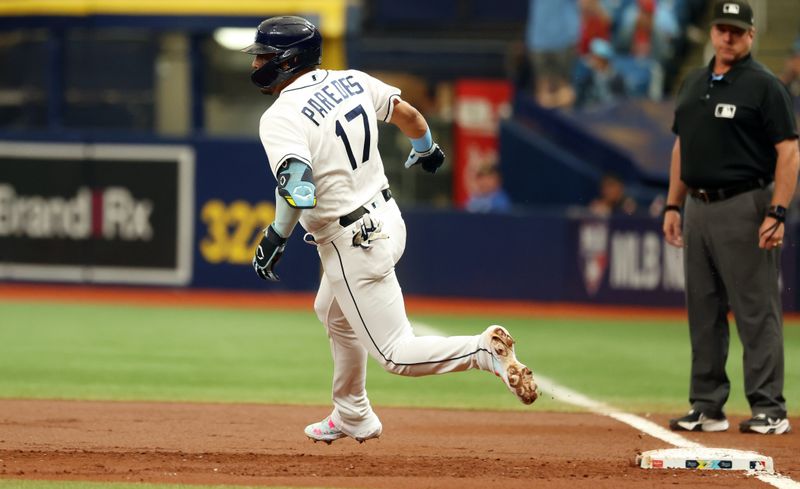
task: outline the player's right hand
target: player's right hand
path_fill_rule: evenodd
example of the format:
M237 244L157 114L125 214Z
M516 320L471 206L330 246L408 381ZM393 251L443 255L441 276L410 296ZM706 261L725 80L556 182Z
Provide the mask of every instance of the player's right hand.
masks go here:
M410 154L404 165L406 169L415 165L419 164L425 172L435 173L444 162L445 154L437 144L433 143L430 149L424 152L418 152L412 149Z
M260 243L256 249L253 261L253 267L260 278L275 282L281 280L274 271L274 267L280 259L284 251L287 239L280 236L270 224L264 231Z

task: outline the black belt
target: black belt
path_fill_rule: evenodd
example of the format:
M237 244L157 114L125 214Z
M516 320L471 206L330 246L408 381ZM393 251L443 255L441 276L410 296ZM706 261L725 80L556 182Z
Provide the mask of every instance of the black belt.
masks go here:
M761 179L755 180L728 187L716 189L695 188L689 189L689 194L693 197L703 202L708 203L724 200L745 192L759 188L763 188L770 184L773 180Z
M368 213L368 210L362 206L348 214L339 218L339 222L342 227L346 227L352 224L360 219L364 214ZM387 188L380 191L385 201L388 202L392 197L391 189Z

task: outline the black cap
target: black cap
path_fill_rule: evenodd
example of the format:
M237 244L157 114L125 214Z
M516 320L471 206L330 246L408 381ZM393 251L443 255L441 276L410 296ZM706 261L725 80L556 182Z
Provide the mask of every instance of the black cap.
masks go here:
M715 3L713 11L713 18L711 22L712 25L721 24L735 26L747 30L753 27L754 23L753 15L753 11L747 0L720 0Z

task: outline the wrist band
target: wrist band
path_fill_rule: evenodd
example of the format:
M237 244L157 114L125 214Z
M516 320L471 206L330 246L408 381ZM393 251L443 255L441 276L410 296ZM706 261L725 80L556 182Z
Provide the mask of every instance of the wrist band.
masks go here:
M681 207L678 205L666 205L663 210L664 215L667 212L671 211L675 211L679 213L681 212Z
M427 128L426 133L422 136L418 138L411 139L411 143L414 150L419 153L425 152L431 148L433 144L430 128Z
M767 216L773 218L777 221L781 223L785 223L787 209L785 207L778 205L772 205L768 211Z

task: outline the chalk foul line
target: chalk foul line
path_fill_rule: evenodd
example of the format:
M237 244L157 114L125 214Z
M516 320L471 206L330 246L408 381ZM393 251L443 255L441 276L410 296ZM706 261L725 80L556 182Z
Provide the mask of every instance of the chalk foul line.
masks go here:
M534 377L541 391L546 392L555 400L585 409L596 414L606 416L628 425L650 436L661 440L678 448L709 448L642 417L626 412L561 385L544 376L534 373ZM800 483L786 476L754 472L748 472L748 475L752 476L779 489L800 489ZM430 325L413 321L412 325L416 334L421 335L446 336L445 333Z

